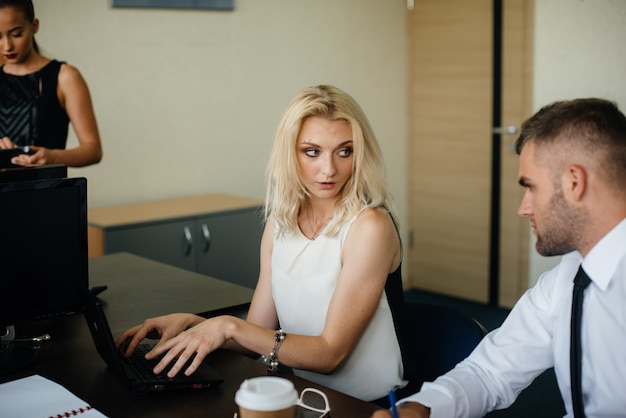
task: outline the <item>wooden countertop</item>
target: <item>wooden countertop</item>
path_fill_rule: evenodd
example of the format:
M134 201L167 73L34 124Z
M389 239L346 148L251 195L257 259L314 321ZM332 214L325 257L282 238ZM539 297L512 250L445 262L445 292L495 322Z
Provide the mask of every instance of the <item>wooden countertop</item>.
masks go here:
M225 194L207 194L187 197L157 200L104 207L93 208L88 210L88 222L90 226L102 228L121 225L187 217L217 212L246 208L263 205L263 200Z

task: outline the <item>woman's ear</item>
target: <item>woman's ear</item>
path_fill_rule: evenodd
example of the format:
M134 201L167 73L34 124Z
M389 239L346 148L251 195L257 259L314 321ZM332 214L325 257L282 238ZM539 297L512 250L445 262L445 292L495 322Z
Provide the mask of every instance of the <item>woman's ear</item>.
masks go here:
M581 165L570 165L567 169L562 178L563 184L563 189L565 194L570 197L573 201L577 201L581 200L586 191L587 183L587 172Z
M36 18L34 18L32 23L33 29L33 34L36 34L38 32L39 28L39 20Z

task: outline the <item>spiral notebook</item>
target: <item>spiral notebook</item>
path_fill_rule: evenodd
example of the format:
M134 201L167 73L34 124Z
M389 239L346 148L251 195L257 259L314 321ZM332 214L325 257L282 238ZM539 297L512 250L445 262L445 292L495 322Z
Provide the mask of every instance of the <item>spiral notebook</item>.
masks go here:
M112 369L115 374L129 385L133 393L140 393L186 389L192 389L209 388L217 386L223 382L223 378L204 361L191 376L187 376L182 373L177 374L174 378L168 378L165 371L156 376L152 371L158 360L146 360L143 353L152 349L152 344L142 344L135 350L130 358L124 357L121 352L117 349L101 303L94 295L90 295L85 312L85 316L95 345L98 352L107 365Z
M107 417L61 385L39 375L31 376L0 384L0 403L3 417L42 417L73 416L106 418Z

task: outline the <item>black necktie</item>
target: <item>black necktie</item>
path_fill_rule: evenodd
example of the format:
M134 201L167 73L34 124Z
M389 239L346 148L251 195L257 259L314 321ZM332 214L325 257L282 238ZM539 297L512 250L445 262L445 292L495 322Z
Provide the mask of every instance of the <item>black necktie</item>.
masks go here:
M574 418L585 418L582 394L581 369L582 363L580 330L581 330L582 307L584 291L591 281L583 269L581 264L574 279L574 283L572 303L571 326L570 360L571 388Z

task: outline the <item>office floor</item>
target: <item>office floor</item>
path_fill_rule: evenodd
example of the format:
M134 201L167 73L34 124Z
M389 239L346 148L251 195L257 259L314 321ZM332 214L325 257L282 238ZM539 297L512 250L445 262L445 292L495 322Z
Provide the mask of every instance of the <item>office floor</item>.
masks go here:
M557 385L553 369L549 369L541 375L527 388L522 392L514 404L509 408L487 414L488 418L525 418L531 416L535 418L551 418L562 417L565 413L563 403ZM405 294L405 300L410 301L439 304L456 308L473 317L480 322L490 331L500 326L508 314L509 310L445 296L419 290L407 290Z

